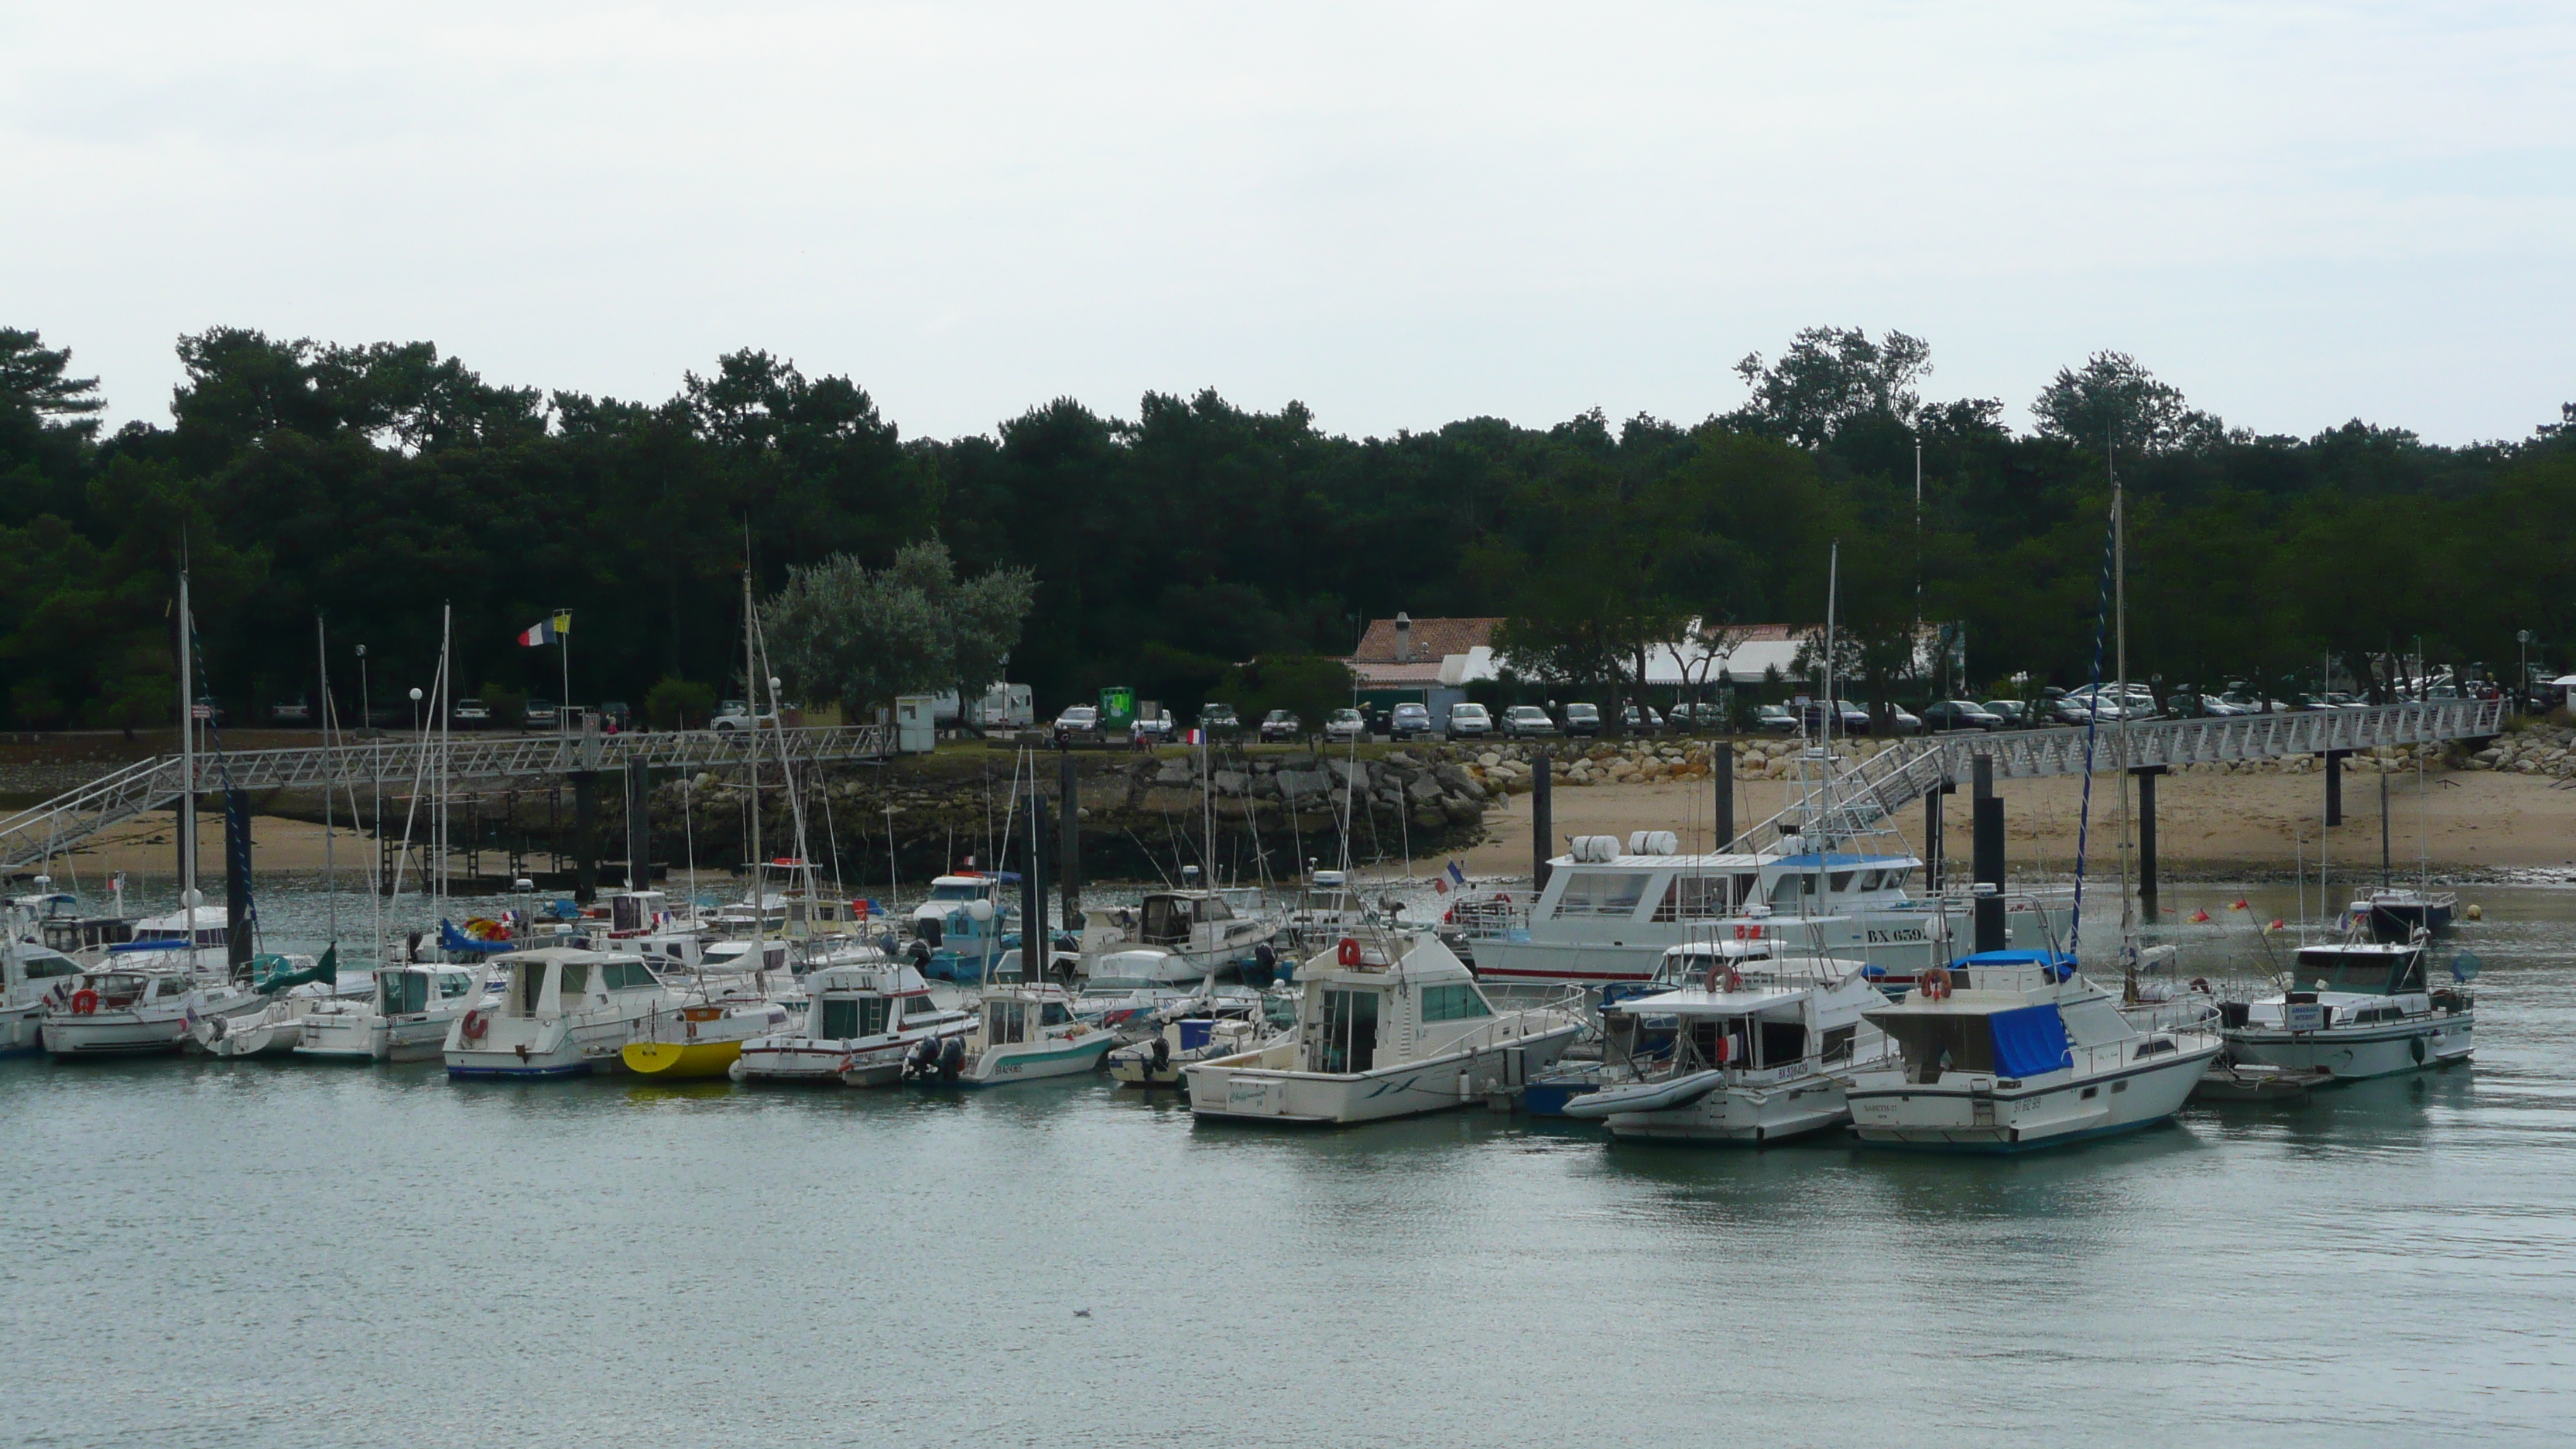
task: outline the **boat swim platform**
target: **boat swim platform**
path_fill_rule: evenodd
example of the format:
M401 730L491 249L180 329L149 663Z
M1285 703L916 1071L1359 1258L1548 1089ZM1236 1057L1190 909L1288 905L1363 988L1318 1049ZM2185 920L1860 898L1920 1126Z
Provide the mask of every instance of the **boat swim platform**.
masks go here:
M560 734L536 736L375 739L350 745L198 754L191 783L177 754L142 760L0 820L0 870L34 865L130 818L174 803L183 793L366 788L378 782L410 792L473 782L625 770L637 760L655 770L701 770L748 766L754 737L748 730ZM758 733L760 759L794 765L889 759L896 751L892 726L871 724L764 729Z
M2117 772L2161 772L2179 765L2321 755L2334 767L2348 753L2381 747L2485 738L2501 733L2506 709L2504 700L2409 701L2363 708L2283 712L2219 718L2117 722L2094 728L2050 728L1916 738L1896 744L1834 779L1830 801L1802 802L1750 828L1730 848L1747 852L1778 849L1792 831L1804 839L1845 839L1880 830L1898 809L1968 778L1979 756L1988 759L1997 780ZM2339 774L2330 768L2326 781L2331 811L2339 802Z

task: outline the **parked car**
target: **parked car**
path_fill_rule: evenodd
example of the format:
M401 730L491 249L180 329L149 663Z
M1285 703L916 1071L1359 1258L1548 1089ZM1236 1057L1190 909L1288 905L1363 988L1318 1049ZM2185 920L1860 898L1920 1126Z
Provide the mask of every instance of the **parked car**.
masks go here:
M1101 714L1096 706L1086 705L1069 706L1058 715L1051 732L1058 744L1080 739L1092 739L1097 737Z
M2013 729L2030 727L2038 722L2034 716L2031 707L2026 701L2014 700L1990 700L1982 703L1980 708L1997 718L2001 722L1996 728Z
M1268 713L1259 727L1258 736L1262 743L1292 741L1300 737L1303 724L1297 715L1287 709L1274 709Z
M1624 708L1623 718L1626 729L1632 734L1659 734L1665 725L1664 718L1650 706L1631 704Z
M523 713L524 726L529 729L554 729L561 717L557 704L549 699L532 697L525 702ZM749 709L742 701L723 701L718 708L715 716L720 719L729 711L739 713L747 723Z
M1406 740L1432 732L1432 718L1426 704L1407 702L1395 705L1390 713L1388 732L1391 739Z
M1334 710L1325 722L1324 735L1329 742L1349 742L1363 739L1368 732L1368 721L1357 708L1344 707Z
M1555 733L1555 723L1545 710L1537 706L1523 705L1508 708L1503 721L1503 733L1516 738L1539 737Z
M1202 705L1197 716L1197 726L1211 738L1240 734L1241 722L1233 705L1225 703L1210 702Z
M1485 706L1471 702L1463 702L1452 706L1448 719L1446 732L1452 739L1484 738L1493 732L1493 721Z
M1996 730L2004 727L2005 721L1986 708L1972 701L1960 700L1943 700L1927 705L1921 716L1922 727L1929 731Z
M310 723L312 716L309 703L300 696L292 700L275 702L271 705L269 713L271 723L279 725L301 725Z
M1784 704L1762 704L1757 709L1754 724L1755 732L1785 735L1794 735L1800 732L1800 719Z
M1603 731L1603 718L1597 705L1578 702L1564 705L1563 731L1569 738L1579 736L1599 736Z

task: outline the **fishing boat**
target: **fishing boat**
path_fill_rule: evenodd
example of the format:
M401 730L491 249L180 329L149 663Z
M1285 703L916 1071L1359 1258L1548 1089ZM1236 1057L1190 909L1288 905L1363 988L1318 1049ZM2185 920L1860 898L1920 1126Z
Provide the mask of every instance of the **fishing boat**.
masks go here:
M508 972L499 1003L467 1010L452 1023L441 1050L449 1077L461 1079L580 1075L617 1065L622 1047L641 1036L654 1015L676 1009L682 1002L641 960L619 954L552 946L499 958L495 964Z
M2475 957L2464 954L2453 963L2450 982L2431 987L2427 980L2428 933L2419 931L2414 939L2402 944L2359 939L2300 947L2277 991L2250 1001L2219 1003L2220 1032L2230 1057L2237 1062L2323 1073L2338 1081L2362 1080L2467 1061L2474 1051L2474 1000L2466 984L2478 972Z
M1299 966L1297 1021L1291 1032L1259 1049L1191 1065L1185 1071L1193 1113L1199 1117L1309 1124L1342 1124L1413 1115L1455 1107L1518 1088L1550 1067L1585 1027L1573 1001L1498 1012L1465 966L1430 930L1380 928L1351 934Z
M65 984L80 975L83 967L67 953L9 933L0 939L0 1056L38 1053L41 1049L41 1020L48 1006L69 993Z
M1691 982L1675 989L1620 1000L1602 1009L1603 1065L1597 1090L1568 1099L1561 1110L1569 1117L1603 1120L1614 1138L1752 1144L1775 1143L1839 1128L1851 1119L1844 1084L1849 1074L1881 1065L1888 1053L1887 1040L1865 1017L1888 1001L1860 961L1822 957L1766 957L1753 960L1713 948L1675 947L1666 973Z
M313 1006L302 1019L300 1036L293 1049L297 1054L336 1060L410 1062L438 1059L451 1026L470 1009L499 1005L497 997L485 1003L481 967L452 963L430 962L383 967L373 973L370 993L362 998L329 1000Z
M268 999L247 987L179 968L190 953L182 949L120 958L117 964L88 970L59 982L55 999L42 1014L39 1031L43 1050L60 1060L176 1051L193 1026L206 1018L254 1015L266 1009Z
M870 958L809 969L803 984L808 1002L803 1030L778 1032L745 1041L728 1074L739 1082L882 1085L898 1080L915 1049L963 1039L975 1026L975 1014L941 1006L916 967L871 951Z
M1074 1017L1071 994L1055 984L1018 982L988 988L980 1002L975 1025L965 1040L953 1076L943 1069L939 1078L970 1086L989 1086L1036 1079L1087 1074L1098 1069L1105 1055L1120 1041L1114 1033Z
M1865 1012L1864 1019L1896 1043L1896 1062L1851 1074L1846 1092L1856 1132L1863 1141L1894 1146L1977 1152L2016 1152L2145 1128L2170 1120L2223 1047L2216 1032L2193 1028L2141 1031L2122 1014L2117 999L2078 973L2071 955L2039 950L1979 953L1925 974L1903 1000Z
M1212 973L1239 972L1255 959L1256 949L1277 934L1281 924L1261 907L1259 891L1248 887L1171 889L1146 892L1138 905L1086 909L1080 950L1086 973L1104 969L1116 976L1175 986L1196 985Z

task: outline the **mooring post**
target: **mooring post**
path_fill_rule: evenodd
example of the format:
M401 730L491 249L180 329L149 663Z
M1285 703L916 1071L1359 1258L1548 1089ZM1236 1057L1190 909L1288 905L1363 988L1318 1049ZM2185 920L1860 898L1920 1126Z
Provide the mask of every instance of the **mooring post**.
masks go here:
M598 772L594 770L573 771L574 805L575 901L587 905L595 900L599 860L598 823ZM752 867L754 901L759 897L759 873L756 861Z
M1993 765L1990 755L1980 754L1973 758L1972 801L1972 859L1974 887L1974 949L1980 953L2006 949L2006 904L2003 893L2006 867L2003 801L1994 794Z
M1532 906L1548 884L1552 851L1551 752L1544 747L1534 751L1532 762L1533 868Z
M1058 885L1062 918L1071 932L1080 919L1079 792L1076 756L1070 751L1061 753L1058 827L1061 841Z
M2138 835L2140 870L2140 903L2143 916L2151 925L2158 913L2159 888L2158 875L2156 792L2157 778L2166 771L2164 766L2141 766L2134 770L2138 788Z
M1732 738L1717 740L1712 746L1711 771L1714 784L1713 822L1715 841L1711 849L1715 852L1725 852L1736 837L1734 810L1734 751Z
M635 890L648 889L651 881L650 846L650 784L648 763L640 756L629 759L626 769L626 842L629 888Z
M2342 794L2342 761L2349 751L2341 750L2329 750L2324 752L2325 801L2324 824L2327 828L2338 827L2343 823Z

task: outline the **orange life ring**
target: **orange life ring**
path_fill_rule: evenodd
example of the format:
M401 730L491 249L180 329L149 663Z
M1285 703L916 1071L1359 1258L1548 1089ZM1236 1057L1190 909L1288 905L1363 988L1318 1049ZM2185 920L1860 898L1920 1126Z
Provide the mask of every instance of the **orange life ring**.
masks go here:
M83 1015L92 1014L97 1010L100 1003L100 996L96 990L85 987L73 993L70 999L70 1006L73 1013Z
M488 1029L488 1020L481 1010L477 1009L467 1012L461 1022L461 1039L468 1041L476 1041L482 1039Z
M1361 952L1360 945L1356 939L1351 937L1342 937L1339 943L1337 954L1338 963L1345 967L1355 967L1361 964Z
M1952 993L1952 978L1946 968L1936 965L1926 969L1917 978L1916 992L1926 1000L1935 1001L1948 999Z

